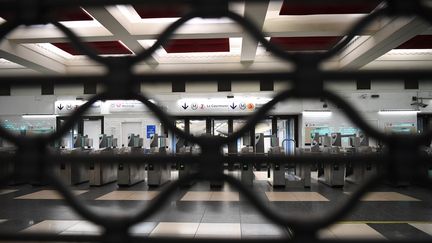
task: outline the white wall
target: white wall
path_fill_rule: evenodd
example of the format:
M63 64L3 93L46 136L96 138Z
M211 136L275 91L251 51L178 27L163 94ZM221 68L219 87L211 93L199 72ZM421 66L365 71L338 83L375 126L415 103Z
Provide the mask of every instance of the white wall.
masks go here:
M404 90L403 82L397 82L393 84L372 81L371 90L356 90L356 85L354 81L345 83L331 82L326 82L325 87L334 91L348 102L372 125L382 130L386 122L411 122L416 123L416 116L384 116L377 114L380 109L412 109L412 96L432 97L432 83L420 81L420 90ZM12 87L10 96L0 96L0 120L13 119L20 123L22 114L54 114L54 102L58 99L62 99L64 95L71 100L78 96L82 97L83 91L82 85L68 88L55 86L55 95L41 96L39 88L35 87L28 88ZM174 115L222 115L213 112L193 113L186 113L178 107L177 100L186 97L217 97L226 98L227 94L256 96L267 97L275 94L271 92L259 92L259 82L244 83L232 82L232 92L214 92L217 88L217 82L207 85L200 85L196 83L187 83L186 88L188 92L184 93L171 93L171 83L142 85L141 89L151 97L159 101L166 107L169 114ZM121 122L142 121L142 133L145 137L145 131L146 125L157 125L157 130L160 135L160 124L150 112L146 112L138 114L127 113L117 114L103 114L105 118L105 133L121 138ZM289 100L277 104L271 112L273 114L300 114L304 110L318 110L323 109L323 103L318 100ZM333 113L331 119L321 121L334 127L347 126L352 126L352 124L335 105L328 102L329 108ZM299 124L300 135L304 133L304 125L313 121L309 119L300 117ZM275 81L275 91L283 90L286 86L285 82ZM423 112L432 113L432 103L429 103L428 107L422 110ZM381 97L374 99L370 97L377 94ZM304 137L300 137L299 145L303 143ZM148 146L149 141L145 138L143 143ZM225 115L233 114L226 111Z
M151 113L147 113L143 114L113 114L104 116L104 132L108 135L112 135L116 138L118 138L119 146L121 146L121 142L122 132L122 123L127 122L142 122L141 131L137 131L137 133L141 134L143 139L144 148L148 148L150 144L150 139L146 139L146 129L147 125L156 125L156 130L159 135L161 135L161 129L160 122L156 119L154 117Z

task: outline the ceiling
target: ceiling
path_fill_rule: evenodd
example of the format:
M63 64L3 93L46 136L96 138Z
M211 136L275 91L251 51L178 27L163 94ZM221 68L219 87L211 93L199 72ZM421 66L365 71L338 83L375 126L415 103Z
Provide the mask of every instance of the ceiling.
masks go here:
M146 61L138 64L135 69L136 72L221 71L271 71L288 70L293 66L276 58L242 29L239 25L228 19L203 19L197 18L188 22L182 27ZM267 3L234 3L229 6L231 10L252 20L258 27L263 29L268 40L286 51L326 51L336 44L353 25L367 14L383 5L378 1L353 2L349 1L333 4L316 4L292 3L288 1L271 1ZM123 5L100 8L70 8L56 12L55 17L79 36L100 55L134 55L153 45L161 32L190 9L185 5L173 5L154 8L136 5ZM326 69L345 69L432 68L432 28L419 18L406 18L382 19L371 24L340 53L322 66ZM65 36L52 25L20 27L9 35L0 45L0 75L45 73L54 74L100 73L106 71L103 67L84 56L70 44ZM0 12L1 22L11 18L10 14Z

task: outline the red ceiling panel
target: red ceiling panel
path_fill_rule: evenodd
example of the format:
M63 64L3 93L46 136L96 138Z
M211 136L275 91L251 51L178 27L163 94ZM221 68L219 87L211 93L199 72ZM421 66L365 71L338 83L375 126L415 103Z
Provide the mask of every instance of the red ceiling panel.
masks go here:
M93 18L87 13L80 8L78 7L70 7L72 8L64 9L63 9L59 11L55 14L55 18L59 21L82 21L93 20Z
M328 50L338 42L342 37L338 36L331 36L327 37L273 37L270 39L270 43L274 44L287 51L305 51L312 50L310 51L323 50Z
M102 42L87 42L86 44L95 50L98 54L102 55L117 54L132 54L130 50L128 49L118 41L104 41ZM50 43L55 46L72 55L83 55L80 51L76 50L70 43L66 42L67 43Z
M161 7L159 6L147 6L133 5L134 8L140 17L144 19L149 18L174 18L183 16L187 11L188 9L186 6L182 5L173 5Z
M52 16L53 16L53 18L59 21L86 21L93 20L93 18L79 7L71 7L67 9L60 9L54 12ZM14 14L9 12L1 12L0 10L0 16L4 19L10 19L14 17Z
M432 35L418 35L399 46L395 49L432 49Z
M327 1L310 3L305 2L285 0L280 11L280 15L302 15L325 14L351 14L370 13L378 5L380 1L372 1L354 2L348 1L344 2L332 3Z
M172 40L167 44L163 46L167 53L176 53L199 52L230 52L229 42L229 38L218 38L216 39L182 39Z

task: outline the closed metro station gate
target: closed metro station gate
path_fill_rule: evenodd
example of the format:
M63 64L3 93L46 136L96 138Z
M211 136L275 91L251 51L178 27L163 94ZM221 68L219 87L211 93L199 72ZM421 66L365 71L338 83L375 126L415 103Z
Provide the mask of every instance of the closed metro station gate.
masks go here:
M77 1L59 0L0 0L0 242L148 242L201 241L376 241L430 242L432 238L431 158L432 90L432 0L347 1L283 0L168 0L164 1L120 0Z

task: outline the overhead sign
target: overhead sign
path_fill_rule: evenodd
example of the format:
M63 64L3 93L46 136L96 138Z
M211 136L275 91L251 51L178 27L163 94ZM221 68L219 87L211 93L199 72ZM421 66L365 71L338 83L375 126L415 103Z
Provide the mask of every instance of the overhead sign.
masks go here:
M177 104L180 110L184 111L195 112L193 111L202 112L252 112L259 108L263 105L271 100L270 98L252 97L243 97L239 98L210 98L206 99L198 98L186 98L178 100Z
M156 125L147 125L146 130L147 138L150 139L156 132Z
M81 106L87 102L88 101L78 100L57 100L59 101L55 101L54 108L55 106L55 112L53 113L60 115L66 115L71 113L78 109ZM100 106L100 102L96 102L91 105L91 106L87 111L86 113L93 113L100 114L101 110Z
M108 104L110 114L111 113L131 112L131 113L148 111L148 108L141 102L137 100L113 100L111 101L106 101Z

